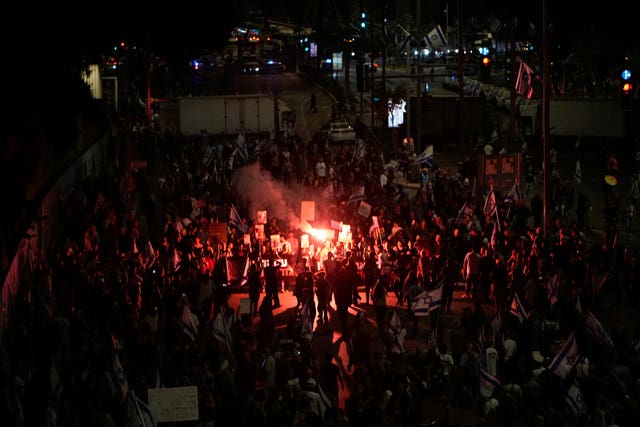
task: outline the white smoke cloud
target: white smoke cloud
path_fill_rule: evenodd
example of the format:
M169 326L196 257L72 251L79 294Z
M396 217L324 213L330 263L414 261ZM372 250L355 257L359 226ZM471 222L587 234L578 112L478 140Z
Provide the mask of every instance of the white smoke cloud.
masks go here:
M248 216L255 222L258 210L266 210L269 218L274 217L285 222L290 230L307 228L308 224L302 222L299 215L302 198L300 193L289 188L276 180L269 171L262 168L260 164L256 162L235 170L232 179L232 188L237 198L248 207Z

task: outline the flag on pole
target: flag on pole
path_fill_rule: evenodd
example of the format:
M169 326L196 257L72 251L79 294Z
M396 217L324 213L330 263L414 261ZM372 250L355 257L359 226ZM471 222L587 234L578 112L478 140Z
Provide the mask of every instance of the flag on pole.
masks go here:
M500 380L482 368L480 368L480 392L483 397L487 398L491 397L495 388L500 386L501 384Z
M411 308L413 311L415 316L427 316L431 312L435 310L441 306L442 302L443 288L444 285L442 281L435 289L425 291L414 297L411 302Z
M356 164L364 160L365 159L366 151L366 147L364 139L358 138L357 143L354 150L351 162Z
M196 316L192 312L191 314L189 303L187 298L184 295L182 299L182 304L181 323L183 330L188 337L193 341L197 340L198 336L198 321Z
M433 167L434 163L433 157L434 155L434 150L433 145L428 145L425 149L417 158L415 162L416 165L421 165L423 164L430 167Z
M582 182L582 174L580 162L579 158L576 162L575 173L575 179L577 184L581 184Z
M130 409L128 409L129 415L129 419L133 421L134 423L137 422L137 424L132 424L133 426L142 427L156 427L157 423L149 406L149 405L137 396L132 389L130 396L131 400L131 404L129 407L133 406L133 411Z
M129 389L128 382L125 371L122 366L118 355L116 351L112 349L112 364L111 369L112 380L116 389L117 393L119 394L120 402L124 402L129 393Z
M530 100L533 94L533 89L532 85L534 70L530 67L523 61L519 58L517 58L520 62L518 74L515 85L515 90L519 95L524 96Z
M549 369L555 373L563 379L567 376L576 363L578 358L578 349L574 333L572 332L552 361L549 366Z
M237 228L246 234L248 230L248 227L243 223L242 219L234 205L232 204L230 208L229 223L233 227Z
M487 196L485 200L485 204L483 210L484 214L490 216L496 215L496 219L497 217L497 204L495 194L493 189L492 187L488 196Z
M213 333L214 337L222 342L226 346L229 353L232 353L232 337L225 318L222 312L218 312L214 320L213 327Z
M444 33L439 25L438 25L430 31L425 38L426 43L433 49L436 50L441 49L449 44Z
M310 340L313 336L314 320L314 314L312 304L315 304L313 295L309 295L306 299L302 307L301 316L302 314L302 320L301 333L302 337L306 337Z
M559 278L558 274L553 274L547 281L545 285L546 295L547 293L547 298L551 307L552 307L557 303L558 299L558 284Z
M569 406L575 415L581 415L586 413L587 409L581 393L581 390L577 382L575 381L568 387L567 393L565 397L565 401Z
M144 255L145 269L150 269L154 264L156 260L156 255L155 250L150 240L148 240L146 245Z
M360 200L364 200L365 196L365 187L363 186L358 186L354 192L351 195L349 199L348 203L362 201Z
M523 323L526 318L527 320L529 316L521 302L517 293L514 293L514 296L510 308L509 312L518 318L521 324Z
M404 353L406 349L404 342L404 337L406 336L407 330L402 327L401 321L397 310L392 310L391 317L389 321L389 332L392 338L391 343L391 347L390 349L393 353L400 354Z
M498 227L499 229L497 222L494 222L493 225L493 229L492 231L490 243L492 250L496 250L497 241L498 231Z
M599 343L610 348L614 348L613 342L610 336L599 321L592 312L589 311L586 316L585 323L585 328L595 339Z
M468 201L465 201L457 216L455 224L456 225L460 224L460 223L466 215L472 215L473 211L472 210L469 206Z
M515 202L522 200L521 192L519 186L517 182L515 182L507 194L506 198L508 201Z
M396 33L395 41L396 45L398 51L402 51L404 50L406 45L412 37L410 32L408 31L403 27L399 24L397 24L395 29L400 29Z

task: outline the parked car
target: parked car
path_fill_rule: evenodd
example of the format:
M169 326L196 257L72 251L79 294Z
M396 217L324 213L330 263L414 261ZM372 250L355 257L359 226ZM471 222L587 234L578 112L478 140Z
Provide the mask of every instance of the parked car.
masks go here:
M319 132L321 136L325 137L329 144L346 143L355 142L356 138L356 132L349 122L345 121L338 121L336 122L329 122L322 126Z
M286 71L286 67L281 61L271 58L267 58L269 59L264 59L260 61L259 65L260 69L260 73L266 74L273 73L282 73Z

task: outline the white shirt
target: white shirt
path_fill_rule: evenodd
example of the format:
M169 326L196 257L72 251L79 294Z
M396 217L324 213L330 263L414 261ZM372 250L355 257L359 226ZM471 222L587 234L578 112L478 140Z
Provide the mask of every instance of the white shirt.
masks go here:
M322 161L320 161L316 163L315 168L316 175L319 177L325 177L326 175L326 164Z
M380 176L380 184L383 188L384 187L387 185L388 181L388 179L387 177L383 172Z

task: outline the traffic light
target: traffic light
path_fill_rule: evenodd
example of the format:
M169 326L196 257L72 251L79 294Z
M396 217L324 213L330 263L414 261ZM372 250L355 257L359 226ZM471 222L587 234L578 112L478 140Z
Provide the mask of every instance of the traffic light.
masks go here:
M620 86L619 101L619 109L622 111L626 111L631 110L632 106L633 98L634 95L633 90L633 86L632 82L627 80L622 82Z
M367 16L366 12L362 11L360 15L360 28L361 30L365 30L367 26L367 22L366 20Z
M489 82L491 74L490 70L491 60L488 56L483 56L481 61L480 70L480 77L481 81L485 82Z

